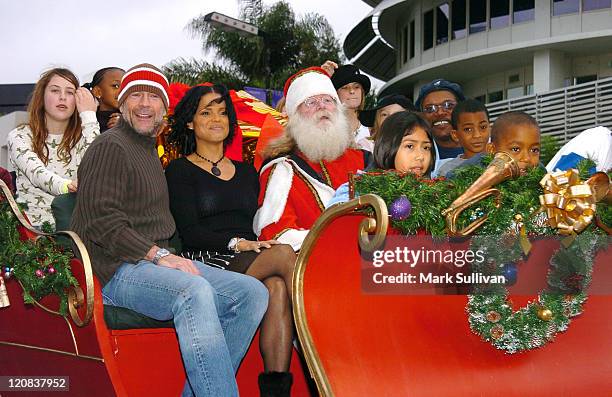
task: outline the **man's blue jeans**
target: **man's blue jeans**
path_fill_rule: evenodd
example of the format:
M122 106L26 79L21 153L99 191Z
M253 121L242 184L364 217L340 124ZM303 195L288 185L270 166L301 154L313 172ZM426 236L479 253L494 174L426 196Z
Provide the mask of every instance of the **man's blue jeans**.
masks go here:
M268 296L266 287L253 277L207 266L194 261L202 276L196 276L182 271L161 266L143 260L135 264L123 263L102 290L105 304L124 307L160 321L173 319L187 376L183 396L238 396L235 373L267 308Z

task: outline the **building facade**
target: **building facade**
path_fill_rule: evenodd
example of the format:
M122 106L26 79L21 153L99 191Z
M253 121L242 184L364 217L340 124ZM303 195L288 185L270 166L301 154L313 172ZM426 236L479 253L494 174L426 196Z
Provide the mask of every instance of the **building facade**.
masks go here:
M19 125L27 122L28 118L26 110L29 100L34 88L35 84L0 84L0 167L7 169L12 170L9 161L7 138L9 132Z
M415 98L420 86L433 79L441 77L458 82L464 87L466 95L488 103L537 94L592 81L612 77L612 0L362 0L374 8L346 37L343 47L347 58L367 73L386 82L379 93L402 93Z

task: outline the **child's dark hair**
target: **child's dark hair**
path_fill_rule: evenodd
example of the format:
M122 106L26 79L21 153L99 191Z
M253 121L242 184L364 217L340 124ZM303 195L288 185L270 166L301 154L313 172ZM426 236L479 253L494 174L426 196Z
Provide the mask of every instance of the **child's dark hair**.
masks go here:
M236 113L232 103L229 91L224 85L218 84L213 85L201 85L193 87L187 92L175 108L173 116L170 117L171 131L168 137L168 142L176 144L180 153L185 156L195 152L196 148L195 132L189 129L187 124L192 122L198 108L200 100L203 96L209 93L218 93L221 97L213 102L219 103L224 102L229 121L229 132L224 141L224 147L227 147L233 140L238 123Z
M489 113L485 105L481 102L475 99L470 98L460 102L456 105L452 113L451 120L452 127L456 130L458 129L458 124L459 116L463 113L471 113L484 112L486 115L488 121L489 117Z
M92 80L91 82L83 84L83 87L88 88L86 89L92 90L93 88L101 83L106 73L113 70L119 70L123 72L125 72L126 71L118 67L106 67L99 70L93 75Z
M411 135L416 127L422 128L427 134L432 146L431 162L428 168L424 174L427 175L435 168L435 157L434 141L430 125L420 114L415 113L408 111L401 111L391 115L384 120L376 140L373 154L374 160L374 167L382 169L395 169L395 158L403 138L407 135Z
M495 121L491 129L491 142L496 144L502 135L510 125L530 125L535 127L539 133L540 129L536 120L531 116L525 112L521 111L509 111L499 116Z

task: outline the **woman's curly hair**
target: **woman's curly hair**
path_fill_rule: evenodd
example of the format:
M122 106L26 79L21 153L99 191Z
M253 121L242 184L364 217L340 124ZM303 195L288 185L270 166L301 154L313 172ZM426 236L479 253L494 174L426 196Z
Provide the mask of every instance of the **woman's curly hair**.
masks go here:
M220 95L218 102L225 102L229 123L229 132L224 141L224 147L230 145L234 137L238 125L236 113L232 103L229 91L224 85L218 84L212 85L201 85L195 86L188 90L176 107L173 114L170 118L171 131L168 137L168 142L177 146L179 153L186 156L196 151L196 143L194 131L188 128L187 124L192 122L198 108L200 100L203 96L209 93L216 93Z

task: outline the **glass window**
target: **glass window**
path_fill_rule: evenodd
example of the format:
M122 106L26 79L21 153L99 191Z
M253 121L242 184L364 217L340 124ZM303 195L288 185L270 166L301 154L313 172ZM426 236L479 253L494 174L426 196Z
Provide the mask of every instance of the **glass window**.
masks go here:
M450 7L448 3L444 3L436 7L436 45L442 44L448 42L448 29L449 21Z
M521 86L517 87L507 89L506 97L507 99L511 99L520 97L524 95L524 88Z
M583 11L597 10L600 9L610 8L612 3L612 0L583 0Z
M525 91L526 91L525 94L528 95L533 95L534 93L534 88L533 84L527 84L525 88L526 88Z
M452 18L451 16L452 24L452 39L458 39L465 38L467 34L466 25L466 0L456 0L452 2Z
M483 95L477 96L473 99L475 99L480 102L484 104L486 103L486 96L484 93Z
M488 95L488 103L500 101L504 99L503 96L503 91L497 91L493 92L490 92Z
M578 13L580 7L579 0L553 0L553 15L560 15L572 13Z
M486 30L486 0L470 0L469 23L469 34L481 32Z
M496 0L490 2L490 26L492 29L501 28L508 26L510 21L509 8L509 0Z
M597 75L588 75L584 76L580 76L575 78L575 84L582 84L590 82L597 80Z
M407 49L408 43L408 28L409 27L405 26L402 28L401 39L401 45L402 63L406 63L408 59L408 47Z
M415 54L415 22L414 20L410 22L410 33L409 37L410 41L410 59L414 58Z
M535 18L535 0L513 0L513 23L519 23L534 20Z
M423 49L425 50L429 49L433 47L433 9L424 13L423 20Z
M508 76L508 83L511 84L520 82L520 74L515 74Z

